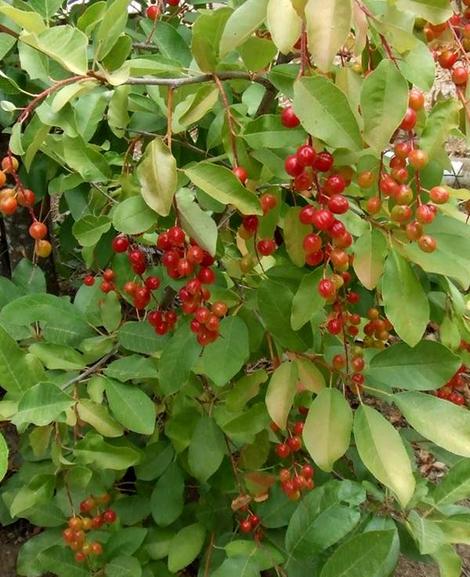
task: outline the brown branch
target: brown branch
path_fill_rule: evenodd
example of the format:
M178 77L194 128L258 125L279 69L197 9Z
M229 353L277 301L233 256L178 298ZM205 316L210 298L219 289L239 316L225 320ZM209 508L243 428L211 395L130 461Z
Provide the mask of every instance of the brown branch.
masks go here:
M2 24L0 24L0 32L6 33L7 34L17 39L19 38L19 34L10 28Z
M204 577L208 577L209 576L212 557L215 539L215 534L213 531L210 538L210 542L208 546L206 557L204 572Z

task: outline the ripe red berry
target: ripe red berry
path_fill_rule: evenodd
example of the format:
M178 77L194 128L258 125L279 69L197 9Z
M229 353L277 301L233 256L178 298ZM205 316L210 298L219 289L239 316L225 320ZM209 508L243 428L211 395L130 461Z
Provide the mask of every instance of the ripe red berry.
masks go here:
M313 168L321 172L328 172L332 167L334 162L334 158L330 153L326 152L322 152L317 154L314 160L313 164Z
M245 184L248 179L248 174L246 170L242 167L241 166L237 166L232 169L233 174L235 175L242 184Z
M274 253L276 249L276 244L274 240L272 239L263 239L257 242L257 249L260 254L264 256L268 256Z
M167 0L167 4L171 6L178 6L180 0Z
M289 456L291 451L289 447L286 443L277 444L275 449L277 454L281 459L285 459Z
M146 12L147 17L151 20L154 21L158 19L160 15L160 10L158 6L154 4L149 6L148 5Z
M104 524L104 520L103 515L96 515L96 516L92 518L92 528L95 529L99 529Z
M347 198L341 194L333 194L328 201L328 207L331 212L335 214L343 214L347 212L349 208L349 202Z
M101 291L106 294L114 290L114 286L112 282L104 281L101 282L100 289Z
M313 175L309 172L303 172L295 177L293 185L295 190L298 192L302 192L306 191L312 187L313 181Z
M359 373L355 373L351 378L352 380L355 384L360 386L364 384L365 380L365 378L363 374Z
M448 50L444 50L438 57L438 61L442 68L447 69L451 69L458 60L459 54L457 51Z
M321 248L322 244L322 240L321 237L313 233L305 235L303 242L303 248L306 253L309 254L318 252Z
M416 111L412 108L408 108L404 117L400 125L401 130L410 131L414 128L415 124L416 126L417 116Z
M188 248L186 256L187 260L192 264L201 264L204 258L204 252L202 248L196 245L193 245Z
M427 253L431 253L435 251L437 247L437 243L435 239L429 235L423 235L418 239L418 243L419 247L422 251Z
M306 479L312 479L314 475L314 468L309 464L304 464L302 468L302 476Z
M324 253L321 249L320 251L313 253L307 254L305 258L305 261L307 265L315 267L316 266L323 262L325 255Z
M184 244L185 240L185 234L183 230L179 227L175 226L168 229L168 239L173 246L181 246Z
M299 147L296 153L297 159L301 166L306 167L312 166L316 156L316 153L313 147L309 145L304 145Z
M44 239L47 234L48 230L47 226L42 222L38 221L34 221L30 226L29 229L29 233L31 237L35 240L40 240Z
M83 513L88 513L96 506L96 502L94 498L90 497L87 498L80 503L80 512Z
M288 175L295 177L303 173L304 168L299 162L297 156L294 154L287 157L285 161L285 170Z
M408 157L410 163L416 170L420 170L424 168L428 164L429 160L428 154L423 150L419 149L415 149L410 152Z
M35 195L33 191L29 189L23 189L19 188L16 198L18 205L30 208L34 206L35 202ZM3 184L0 177L0 187L4 185Z
M258 217L255 215L248 215L243 218L242 222L244 227L250 234L254 234L257 230L259 223Z
M319 283L318 287L318 291L320 295L325 299L330 299L336 295L336 287L332 280L328 279L322 279Z
M105 281L112 282L115 278L115 274L113 270L109 268L107 269L105 269L103 273L103 278Z
M157 290L160 286L160 282L161 284L160 278L159 278L155 276L150 276L145 279L144 283L147 288L152 291Z
M224 303L220 301L216 301L212 306L211 309L214 314L218 317L221 318L223 317L227 314L228 310L228 306Z
M302 421L296 421L293 428L293 433L297 436L303 435L302 434L304 427L304 422Z
M284 126L288 128L294 128L299 126L300 122L299 118L295 114L292 107L288 106L282 110L281 115L281 121Z
M328 332L332 335L337 335L341 333L342 331L342 321L339 319L332 319L327 322L327 323L326 327Z
M93 286L95 282L95 279L93 275L86 275L83 280L84 285L89 286Z
M414 88L410 91L409 98L409 107L415 110L416 111L418 111L424 107L425 100L424 93L419 90L415 88Z
M260 203L264 214L268 213L271 210L276 207L277 203L277 199L275 195L268 193L264 193L260 198Z
M316 211L315 207L310 205L306 205L308 206L303 207L300 212L299 215L299 219L302 224L312 224L313 222Z
M432 205L422 204L416 210L416 218L419 223L423 224L428 224L432 223L435 218L435 213L431 206Z
M416 241L421 237L423 233L423 229L422 225L418 222L417 221L413 221L406 226L406 232L407 238L411 241Z
M333 213L329 210L324 209L320 209L315 211L312 217L312 224L318 229L324 231L328 230L334 223L335 219Z
M249 519L245 519L240 522L240 532L246 534L251 532L253 528L251 523Z
M84 552L82 551L78 551L75 555L75 559L77 563L82 563L86 560L86 556Z
M298 452L302 447L302 441L300 437L298 436L292 436L294 437L289 437L287 440L287 444L289 448L292 452Z
M344 178L341 174L336 174L329 177L325 182L324 186L326 191L328 195L335 195L340 194L345 191L346 186L346 182Z
M205 267L201 267L198 274L198 279L201 283L206 284L210 284L214 283L216 277L214 272L211 268Z
M468 73L467 69L462 66L457 66L453 68L452 73L452 81L457 85L465 85L468 79Z
M365 364L363 357L358 356L354 358L353 357L352 364L353 370L356 372L360 372L364 370Z
M396 156L402 159L407 159L408 155L411 150L411 145L409 142L405 141L403 142L399 142L395 144L394 148L394 152Z
M112 247L113 251L117 253L121 253L126 252L129 247L129 241L127 237L125 236L120 235L116 237L115 237L112 242Z
M117 518L117 516L114 510L110 509L107 509L103 514L103 519L105 523L111 524L115 522Z
M443 204L448 202L450 195L447 189L441 186L436 186L431 189L429 194L432 201L436 204Z
M91 544L91 553L94 555L98 556L102 554L103 552L103 548L100 542L94 542L92 543Z

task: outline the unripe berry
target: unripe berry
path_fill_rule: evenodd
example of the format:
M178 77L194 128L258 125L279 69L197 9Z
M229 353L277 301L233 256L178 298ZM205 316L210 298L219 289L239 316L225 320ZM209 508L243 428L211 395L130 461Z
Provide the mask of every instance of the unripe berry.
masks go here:
M424 252L429 253L431 253L435 251L437 247L437 244L435 239L429 235L424 235L419 238L418 243L419 248Z
M429 160L428 154L423 150L419 149L415 149L410 152L408 157L410 163L416 170L420 170L424 168L428 164Z
M424 93L419 90L415 88L414 88L410 91L409 98L409 107L415 110L416 111L418 111L424 107L425 100Z
M449 199L450 195L447 189L441 186L436 186L431 189L429 194L432 201L436 204L445 204Z

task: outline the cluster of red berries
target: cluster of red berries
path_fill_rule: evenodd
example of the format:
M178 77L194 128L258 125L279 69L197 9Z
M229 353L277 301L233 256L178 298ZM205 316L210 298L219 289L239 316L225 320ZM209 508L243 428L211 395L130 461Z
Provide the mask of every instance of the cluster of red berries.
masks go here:
M465 405L465 398L461 391L463 391L466 385L464 374L467 370L467 366L462 365L451 379L446 384L446 385L435 392L436 396L442 399L448 400L453 403L460 406Z
M48 228L46 224L37 220L32 209L35 203L35 195L33 191L24 187L21 182L17 173L19 166L18 160L9 154L1 160L0 181L0 213L5 216L12 216L20 206L28 209L33 223L29 226L29 234L35 241L35 254L40 257L46 258L52 253L52 246L50 242L44 238L48 235ZM9 175L15 180L12 186L5 186Z
M100 529L104 524L113 524L117 518L116 513L111 509L107 509L100 513L99 509L109 504L110 500L110 495L106 494L98 497L89 497L80 503L80 516L73 516L68 521L68 526L63 532L63 538L65 542L75 553L75 560L79 563L84 563L89 556L100 556L103 552L103 547L101 543L97 541L89 542L86 535L87 531ZM89 514L96 510L93 516Z
M159 5L160 4L152 4L147 7L146 11L146 15L150 20L154 21L158 19L160 17L161 13L161 9ZM166 0L166 4L169 6L175 7L179 5L180 0Z
M244 534L248 534L252 533L255 540L260 541L263 537L263 531L261 527L261 520L259 516L253 513L249 513L244 519L240 520L239 525L240 532Z
M424 226L432 223L437 213L437 205L446 203L449 199L449 192L442 186L433 187L428 193L428 200L423 203L423 194L419 179L419 171L426 167L428 163L428 156L426 152L415 145L413 130L417 121L417 114L424 106L424 94L416 89L412 89L409 96L409 106L400 127L406 133L405 137L395 142L393 150L394 154L389 163L389 171L383 166L378 182L380 196L372 196L367 200L366 209L369 214L376 215L382 210L382 196L389 201L390 218L393 223L403 229L408 239L417 242L420 249L425 252L434 252L437 247L436 239L429 235L424 233ZM375 175L368 170L359 174L357 180L360 187L366 189L372 187L376 181ZM409 167L414 168L417 192L416 195L410 185L410 181L413 177L409 172Z
M440 24L436 24L426 23L423 30L425 37L433 52L435 60L439 63L441 67L451 71L451 77L458 90L466 84L468 79L467 54L470 50L470 0L463 0L463 3L466 7L461 14L456 13L447 21Z
M278 457L283 460L293 457L292 467L288 468L282 468L279 474L279 478L283 492L292 500L299 500L302 490L312 490L314 487L313 479L314 471L313 467L309 464L300 465L295 459L294 455L298 454L303 449L302 435L304 426L304 419L300 419L287 426L287 435L286 439L276 445L275 450ZM299 412L304 418L308 412L307 407L299 407ZM271 423L271 428L275 433L279 433L280 429L275 423Z
M257 234L259 223L259 218L255 215L248 215L242 218L242 224L239 230L239 233L242 238L247 239ZM272 238L265 238L257 240L256 247L259 255L264 256L269 256L275 252L277 248L276 241ZM277 206L278 201L275 195L268 193L266 193L260 196L260 202L263 213L265 215Z
M385 347L385 343L390 339L390 331L393 330L393 324L385 317L381 316L379 309L374 307L368 310L367 316L369 321L363 328L365 336L364 341L364 347L382 349Z

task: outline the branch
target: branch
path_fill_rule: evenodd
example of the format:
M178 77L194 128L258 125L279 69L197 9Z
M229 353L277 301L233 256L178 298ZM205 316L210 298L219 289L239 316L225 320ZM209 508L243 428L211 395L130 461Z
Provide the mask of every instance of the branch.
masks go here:
M0 24L0 32L2 32L14 37L18 39L19 38L19 34L10 28L2 24Z
M60 387L63 391L72 385L84 380L96 371L102 366L106 364L109 359L116 354L117 350L114 350L109 353L103 357L93 365L87 368L84 372L70 380Z
M177 78L140 77L129 77L124 84L131 85L158 85L176 88L187 85L210 82L214 81L214 75L209 73L196 76ZM241 71L225 71L216 74L217 78L222 81L227 80L245 80L261 84L266 87L273 86L269 79L261 75L248 73Z

